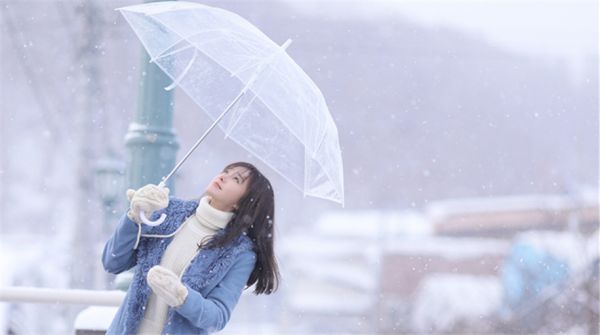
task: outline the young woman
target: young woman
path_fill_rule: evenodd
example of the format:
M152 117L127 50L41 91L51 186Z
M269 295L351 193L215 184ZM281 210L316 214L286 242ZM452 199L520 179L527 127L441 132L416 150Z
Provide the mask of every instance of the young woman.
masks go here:
M274 195L270 182L251 164L240 162L229 165L210 182L203 197L198 200L185 201L168 196L170 190L149 184L136 191L128 190L130 209L121 219L114 233L105 246L102 258L105 269L111 273L118 274L137 265L134 276L127 293L107 333L112 334L207 334L224 328L243 290L255 284L254 294L270 294L277 288L279 276L273 249ZM142 210L152 214L151 220L156 220L163 212L168 216L161 225L153 227L141 223L138 215Z

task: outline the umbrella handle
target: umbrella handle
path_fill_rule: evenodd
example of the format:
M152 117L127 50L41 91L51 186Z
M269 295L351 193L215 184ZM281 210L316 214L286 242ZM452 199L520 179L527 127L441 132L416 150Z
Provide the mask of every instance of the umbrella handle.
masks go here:
M160 217L160 218L155 221L152 221L147 218L144 212L145 211L140 211L140 215L139 216L142 222L150 226L157 226L164 222L167 216L165 213L162 213Z

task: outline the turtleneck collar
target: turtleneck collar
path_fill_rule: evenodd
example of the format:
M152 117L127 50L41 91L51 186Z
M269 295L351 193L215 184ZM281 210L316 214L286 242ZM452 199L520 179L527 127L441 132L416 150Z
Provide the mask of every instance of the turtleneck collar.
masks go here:
M209 203L211 197L203 196L200 200L197 208L195 212L195 217L199 220L200 224L214 231L225 228L232 217L234 213L219 210L213 207Z

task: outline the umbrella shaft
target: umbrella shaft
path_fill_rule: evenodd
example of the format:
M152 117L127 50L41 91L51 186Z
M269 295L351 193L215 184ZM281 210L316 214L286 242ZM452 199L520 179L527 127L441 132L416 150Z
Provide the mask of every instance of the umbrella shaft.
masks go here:
M178 163L171 171L167 176L163 178L159 185L164 186L168 180L180 167L205 138L220 121L232 108L242 97L246 92L246 90L242 90L230 104L226 108L220 115L204 133L196 142L194 145Z

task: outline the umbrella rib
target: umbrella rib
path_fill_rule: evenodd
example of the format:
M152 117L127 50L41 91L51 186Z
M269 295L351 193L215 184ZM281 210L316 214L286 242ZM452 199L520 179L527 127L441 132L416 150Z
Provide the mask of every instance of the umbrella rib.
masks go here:
M245 64L241 66L236 70L231 72L230 77L240 77L237 75L246 70L258 65L255 64L260 64L260 60L261 61L258 57L257 59L254 59L250 60Z
M151 63L155 62L160 59L168 56L173 55L177 53L188 49L194 47L194 45L190 44L187 45L183 47L167 53L158 54L156 57L151 58L149 62ZM164 50L166 51L168 50L179 42L178 42Z
M157 18L153 18L157 21L170 30L179 37L178 41L168 46L161 51L157 53L157 57L156 57L152 59L157 59L162 58L163 53L170 49L174 46L183 41L184 41L190 44L190 47L197 47L193 42L188 39L190 38L204 33L218 31L227 31L223 29L208 29L185 36L183 36L175 31L174 31L168 27L170 26L167 25L159 19ZM164 55L166 56L175 53L175 52ZM185 50L183 49L181 50L177 50L180 51Z
M184 70L169 86L165 87L165 90L169 91L176 87L178 84L188 72L195 61L197 57L197 49L194 49L194 53L192 58Z

